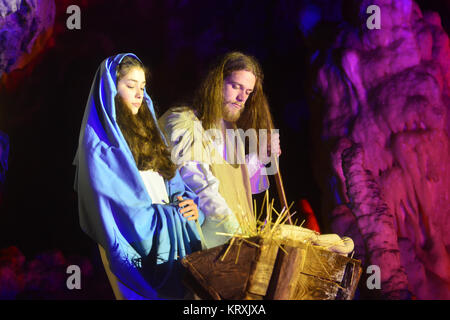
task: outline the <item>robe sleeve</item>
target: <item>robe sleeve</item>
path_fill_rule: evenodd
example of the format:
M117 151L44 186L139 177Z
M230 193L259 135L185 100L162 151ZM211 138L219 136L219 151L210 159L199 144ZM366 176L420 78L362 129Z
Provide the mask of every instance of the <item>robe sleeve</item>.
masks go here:
M267 190L270 186L269 180L267 175L260 174L264 165L258 158L257 153L252 153L247 155L246 156L246 162L250 179L251 188L253 194L257 194Z

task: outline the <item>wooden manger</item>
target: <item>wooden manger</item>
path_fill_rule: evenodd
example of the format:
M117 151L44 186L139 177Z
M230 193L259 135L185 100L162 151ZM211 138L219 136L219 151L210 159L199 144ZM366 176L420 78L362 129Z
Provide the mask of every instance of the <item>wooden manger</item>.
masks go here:
M186 270L185 282L187 287L202 299L227 300L238 300L242 299L257 300L267 299L272 300L348 300L353 299L361 273L361 264L359 260L352 259L336 253L294 240L278 241L256 237L245 240L237 239L224 245L194 253L187 256L181 261Z
M289 208L278 213L273 207L267 192L264 201L266 211L262 206L259 216L256 215L256 202L254 206L254 219L240 219L241 233L233 235L229 242L223 245L193 253L183 258L181 262L186 271L185 282L186 286L202 299L227 300L260 300L264 299L275 300L348 300L353 299L362 270L360 261L335 252L344 243L340 237L324 237L313 231L299 226L284 224L290 217ZM266 214L264 221L259 221L264 210ZM273 212L277 215L277 219L272 219ZM352 249L354 243L350 240Z

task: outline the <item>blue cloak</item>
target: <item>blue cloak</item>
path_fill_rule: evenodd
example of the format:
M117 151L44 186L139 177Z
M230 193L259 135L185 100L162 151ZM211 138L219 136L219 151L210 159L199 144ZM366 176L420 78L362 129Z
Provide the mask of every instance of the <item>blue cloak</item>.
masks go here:
M189 221L179 213L179 208L175 205L177 196L193 199L198 206L198 196L184 184L177 170L175 177L165 182L171 204L153 204L142 180L130 149L116 121L114 98L117 93L116 82L116 67L125 56L131 56L138 59L134 54L127 53L110 57L102 62L94 78L81 126L78 149L74 161L76 167L75 188L78 194L79 217L82 230L105 249L111 270L120 281L140 295L149 299L157 299L161 296L179 298L183 297L179 259L202 247L195 221ZM145 90L144 97L157 125L152 101ZM204 215L199 209L199 223L203 223Z

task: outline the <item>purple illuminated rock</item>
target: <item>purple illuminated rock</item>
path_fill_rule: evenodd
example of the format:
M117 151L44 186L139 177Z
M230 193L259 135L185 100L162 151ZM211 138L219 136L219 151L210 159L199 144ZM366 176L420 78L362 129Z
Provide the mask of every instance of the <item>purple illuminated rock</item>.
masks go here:
M53 27L55 15L55 4L54 0L23 0L19 1L7 0L0 0L0 76L4 73L8 73L17 68L23 67L28 61L27 57L31 52L39 37L50 31Z
M450 58L449 37L442 28L439 14L431 12L422 13L417 4L410 0L360 0L360 30L345 30L340 34L334 47L341 55L341 59L332 64L323 65L319 72L318 82L326 102L323 136L328 140L338 141L331 156L335 176L339 181L337 191L345 203L337 203L333 216L333 228L338 231L347 230L360 241L359 248L365 248L364 257L366 266L374 264L381 268L381 296L390 299L404 299L412 295L419 299L450 299L450 293L450 206L450 143L449 139L450 85ZM370 30L366 27L366 8L372 4L379 5L381 14L381 28Z
M3 18L5 18L7 14L8 15L16 12L20 7L22 0L0 0L0 16Z

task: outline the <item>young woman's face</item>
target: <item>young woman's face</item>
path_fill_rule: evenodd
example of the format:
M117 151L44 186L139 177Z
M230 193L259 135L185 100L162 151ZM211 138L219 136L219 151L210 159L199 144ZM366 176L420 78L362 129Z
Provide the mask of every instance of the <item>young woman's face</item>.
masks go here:
M118 93L126 105L131 111L134 115L138 113L140 107L141 107L144 95L145 81L145 75L144 71L140 68L134 67L124 76L118 81L117 87Z

